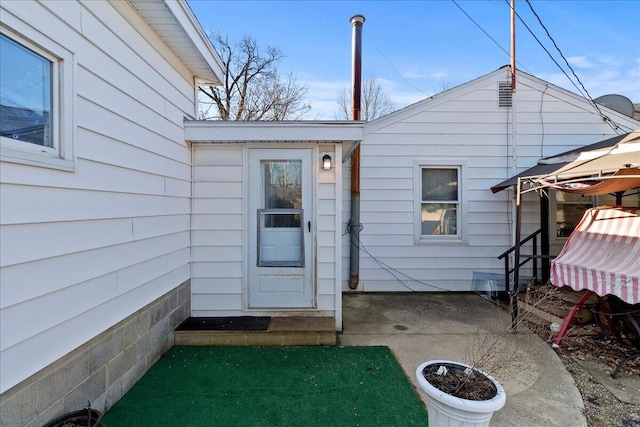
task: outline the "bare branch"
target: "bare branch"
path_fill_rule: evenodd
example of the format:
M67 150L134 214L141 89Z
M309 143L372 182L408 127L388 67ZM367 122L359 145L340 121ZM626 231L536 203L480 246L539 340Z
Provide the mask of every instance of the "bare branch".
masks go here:
M225 66L224 83L219 87L212 86L201 88L200 117L206 119L233 120L293 120L302 118L311 108L309 104L302 102L308 87L298 84L292 73L282 80L278 74L277 64L283 57L281 51L272 47L261 50L255 39L245 35L237 44L230 44L227 37L219 34L211 34L210 37Z
M376 119L394 111L396 107L387 93L384 92L380 83L375 76L369 76L363 80L362 84L361 105L361 119L368 122ZM345 89L337 93L337 102L339 109L337 118L348 120L351 118L351 98Z

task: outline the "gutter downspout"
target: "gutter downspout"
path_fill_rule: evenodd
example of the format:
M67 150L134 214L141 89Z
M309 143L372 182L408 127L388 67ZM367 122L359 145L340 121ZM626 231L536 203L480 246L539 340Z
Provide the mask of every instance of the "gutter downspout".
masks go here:
M360 143L358 143L352 153L351 174L351 208L350 229L350 256L349 289L357 289L359 282L359 243L360 221ZM354 15L350 20L352 27L352 55L353 59L352 70L352 120L356 121L360 120L361 100L361 56L362 34L362 26L365 20L364 16L360 15Z

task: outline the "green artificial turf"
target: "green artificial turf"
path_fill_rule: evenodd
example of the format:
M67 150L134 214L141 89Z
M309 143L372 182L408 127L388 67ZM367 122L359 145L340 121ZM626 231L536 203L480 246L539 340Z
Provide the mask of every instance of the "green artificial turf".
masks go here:
M176 346L157 362L132 389L105 414L102 421L106 427L180 426L309 426L427 426L427 413L420 399L388 347L198 347Z

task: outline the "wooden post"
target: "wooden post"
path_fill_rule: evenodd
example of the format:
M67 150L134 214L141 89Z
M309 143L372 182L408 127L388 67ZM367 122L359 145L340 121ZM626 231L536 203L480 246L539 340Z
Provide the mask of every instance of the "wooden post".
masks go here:
M541 262L541 280L542 284L546 284L550 278L550 261L549 256L550 252L549 219L549 198L546 193L542 192L540 200L540 211L541 233L541 253L542 257Z
M510 285L509 295L510 297L510 309L512 317L512 329L515 329L517 325L518 309L518 294L519 280L520 258L520 240L521 232L522 212L521 189L521 178L518 177L516 188L516 213L515 236L514 265L514 270L513 281Z

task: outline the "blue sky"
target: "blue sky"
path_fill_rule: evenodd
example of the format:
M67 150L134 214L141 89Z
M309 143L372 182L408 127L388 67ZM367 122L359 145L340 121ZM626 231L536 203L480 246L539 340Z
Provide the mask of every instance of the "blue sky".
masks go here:
M187 0L205 30L228 35L233 42L245 35L253 36L262 47L271 46L280 49L286 57L278 64L281 76L293 72L299 82L308 86L307 99L312 105L309 119L336 119L336 92L351 85L351 15L364 14L362 71L364 76L374 75L399 108L490 72L510 62L509 51L510 25L509 5L504 0L349 1L245 1ZM640 0L530 0L532 6L592 97L613 93L623 95L640 104ZM518 19L516 34L516 56L518 68L572 91L577 90ZM534 15L525 0L516 0L516 11L569 75L573 76ZM474 20L465 16L457 4ZM473 21L492 37L484 34Z

